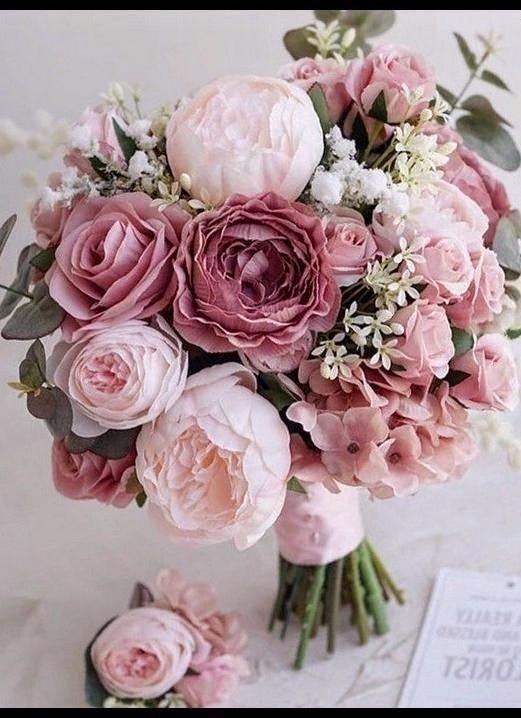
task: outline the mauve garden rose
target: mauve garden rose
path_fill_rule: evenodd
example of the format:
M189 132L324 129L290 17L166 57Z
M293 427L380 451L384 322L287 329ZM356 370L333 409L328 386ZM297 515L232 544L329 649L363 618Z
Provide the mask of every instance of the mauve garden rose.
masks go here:
M346 85L347 91L365 115L369 115L378 96L384 92L388 124L398 124L417 116L429 103L434 98L436 91L436 77L434 69L420 55L402 47L388 45L377 48L364 58L355 58L348 65L346 76ZM421 100L411 103L404 92L404 85L411 92L422 90Z
M52 471L54 484L58 492L69 499L81 500L92 499L120 508L126 507L135 497L135 492L127 491L128 482L134 470L136 454L132 452L120 460L107 459L88 451L80 454L73 454L68 451L63 441L54 441L52 451Z
M192 661L196 645L193 631L181 617L172 612L153 607L142 607L129 610L112 621L98 636L91 647L91 657L97 674L103 685L110 694L119 698L131 698L152 699L160 696L170 690L186 673Z
M217 708L226 706L237 689L241 679L250 676L248 664L242 656L225 654L211 658L196 672L190 674L181 679L176 685L176 689L191 708Z
M316 84L320 86L326 99L331 122L335 124L345 115L351 103L351 99L348 94L345 81L346 71L346 66L331 58L326 59L305 57L287 64L282 67L279 74L282 79L295 84L307 92Z
M477 327L491 321L495 315L501 313L503 305L505 275L494 252L481 246L476 246L470 251L470 256L473 267L473 278L468 290L462 297L460 301L447 307L447 313L451 322L456 326L462 328Z
M141 319L151 317L169 304L175 291L175 278L172 271L172 263L183 227L188 218L187 214L175 207L171 207L162 212L152 205L150 197L143 193L128 193L110 197L81 200L72 211L63 229L62 240L56 252L56 260L48 275L49 292L52 297L70 316L63 327L67 340L76 340L84 327L90 330L119 324L130 319Z
M40 198L34 204L31 209L30 219L36 235L36 242L42 249L46 249L56 247L61 240L62 234L67 220L73 208L62 202L58 202L52 207ZM48 177L47 185L54 190L61 182L61 173L54 173Z
M401 368L399 375L415 384L426 386L430 385L433 375L438 378L443 378L449 370L449 363L454 355L454 348L452 340L451 328L444 308L421 300L397 311L393 318L393 322L400 324L404 327L404 333L397 338L397 344L393 352L393 362Z
M477 339L476 346L472 350L453 360L451 365L453 369L463 372L469 376L451 388L451 394L467 408L502 411L515 409L519 401L519 380L515 361L509 341L504 335L496 334L486 334Z
M286 362L285 370L295 369L310 347L309 336L311 331L327 331L335 323L340 303L340 292L335 283L325 251L326 238L320 221L302 204L288 202L280 196L271 193L253 198L237 195L229 199L221 208L200 214L185 226L175 265L178 287L174 300L174 325L185 339L209 352L242 351L253 365L263 369L280 367L281 355L292 356L291 366Z
M49 361L54 383L65 392L71 401L73 412L73 432L84 437L100 435L108 429L129 429L152 421L174 404L184 389L188 368L188 358L179 338L162 319L158 317L156 329L139 321L130 321L112 328L86 333L82 339L72 345L62 342L57 345Z
M334 276L339 286L348 286L354 283L364 275L369 262L373 260L378 249L375 239L365 224L363 216L355 210L344 208L339 208L334 215L329 215L323 219L324 228L327 240L327 253Z
M259 193L275 192L290 200L297 199L309 181L322 156L324 145L320 123L311 101L304 90L281 79L252 76L235 76L220 79L204 87L174 112L166 131L168 160L175 177L187 172L191 179L191 194L203 200L209 199L215 206L237 192L251 196Z
M247 548L257 541L273 523L280 512L284 500L290 464L289 434L273 405L256 393L256 381L253 373L239 364L228 363L204 369L188 378L184 393L172 408L142 430L137 441L137 472L148 498L149 512L160 528L174 540L206 544L233 540L238 549Z
M477 154L465 145L460 135L452 130L448 126L435 123L427 127L423 132L435 132L440 143L453 142L457 143L457 148L449 157L449 161L442 169L444 180L455 186L476 203L486 215L489 221L489 226L485 236L485 246L491 246L499 219L511 212L511 204L506 190L502 182L490 172L488 168L480 159Z

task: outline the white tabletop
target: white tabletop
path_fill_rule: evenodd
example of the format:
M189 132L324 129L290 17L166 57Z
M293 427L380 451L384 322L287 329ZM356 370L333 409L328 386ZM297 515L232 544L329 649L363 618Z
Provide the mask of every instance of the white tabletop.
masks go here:
M159 567L174 566L189 578L214 582L224 607L244 612L250 636L249 654L253 669L252 681L242 687L234 704L245 707L394 707L433 579L441 566L521 573L520 532L521 476L510 471L502 457L489 456L479 460L464 480L425 490L414 498L366 504L368 532L407 593L406 607L391 606L392 632L360 649L346 617L335 657L326 659L323 638L314 641L306 668L298 674L289 668L296 637L293 632L284 644L264 631L275 589L276 557L272 534L245 554L224 546L186 551L166 542L149 523L145 512L134 507L121 511L93 504L71 502L54 493L49 470L50 440L44 427L26 413L22 401L4 385L15 378L24 349L21 345L0 343L0 646L0 706L79 707L83 704L83 649L97 628L125 605L135 579L151 582ZM153 11L25 12L0 12L0 92L2 112L29 126L33 110L41 106L72 119L110 80L129 78L149 83L151 104L166 94L173 97L216 75L234 72L270 72L285 59L278 40L282 30L308 21L308 11ZM401 11L393 39L416 46L438 63L443 83L457 89L465 76L449 31L456 29L471 35L492 28L504 33L505 54L495 67L518 92L518 99L492 91L498 110L520 123L519 11ZM23 193L16 181L19 175L33 166L35 160L24 154L2 161L0 215L23 208ZM0 266L0 281L7 280L17 251L30 240L22 223ZM521 205L518 179L507 178L515 204ZM35 167L42 177L47 169L42 162Z

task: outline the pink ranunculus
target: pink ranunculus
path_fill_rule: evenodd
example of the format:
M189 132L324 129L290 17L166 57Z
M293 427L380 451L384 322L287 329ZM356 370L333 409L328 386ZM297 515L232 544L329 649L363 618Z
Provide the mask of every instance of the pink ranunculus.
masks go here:
M71 133L72 148L63 159L66 165L76 167L81 174L96 175L87 156L95 156L105 163L120 166L124 163L124 157L114 127L115 120L124 131L126 125L123 119L111 110L100 106L93 109L88 107L83 113L78 123L73 126Z
M326 240L321 223L304 205L289 202L274 193L252 198L237 195L231 198L219 209L202 213L185 226L175 265L178 287L174 302L174 324L185 339L209 352L243 351L254 366L277 369L281 366L281 354L286 350L293 359L292 366L285 362L285 370L295 369L303 357L294 347L305 338L306 343L310 331L328 331L336 320L340 303L340 292L335 283L325 252Z
M347 91L365 115L369 115L378 96L383 92L387 111L387 121L392 124L398 124L419 115L422 110L428 107L436 92L436 78L434 69L419 55L401 47L389 45L377 48L364 58L356 58L349 63L346 76L346 85ZM421 98L414 102L406 95L417 91Z
M108 429L129 429L153 421L162 413L170 408L180 396L185 386L188 368L188 358L179 338L162 319L158 318L157 329L138 321L130 321L114 327L86 333L83 339L71 345L64 343L57 344L49 364L53 367L53 382L70 397L73 408L73 432L81 436L95 436L103 433Z
M188 378L184 393L171 409L159 417L153 425L145 426L137 439L137 472L146 492L152 517L163 530L175 540L199 543L216 543L233 539L238 549L246 548L258 540L277 518L283 504L290 465L289 434L273 405L256 393L256 383L254 374L239 364L229 363L202 370Z
M465 406L472 409L490 409L502 411L515 409L519 401L519 380L515 360L508 339L501 334L485 334L478 339L475 346L472 350L453 360L451 365L453 369L466 373L468 377L451 388L451 394Z
M32 207L30 216L31 222L36 234L36 243L43 249L53 248L57 246L61 240L65 224L71 212L72 207L63 202L58 202L52 207L47 204L40 198L35 203ZM48 179L48 186L53 189L60 185L61 181L61 177L60 173L52 173Z
M318 117L308 96L300 87L275 78L250 76L235 76L220 79L206 86L174 112L166 131L168 160L175 177L187 172L191 179L191 194L198 198L209 199L215 206L237 192L250 196L267 192L275 192L289 200L296 200L305 188L321 159L323 151L323 136Z
M282 79L294 83L307 92L316 84L320 86L326 99L331 122L335 124L345 115L352 101L348 94L345 81L346 67L332 58L325 59L305 57L282 66L279 74Z
M454 355L454 348L452 340L451 328L444 309L440 306L421 300L397 311L392 321L403 326L404 333L397 338L397 344L393 352L393 362L401 368L399 375L415 384L422 386L428 386L434 377L443 378L449 370L449 363Z
M505 275L494 252L481 246L471 249L470 256L473 267L473 279L468 290L462 297L460 301L447 307L447 313L451 322L457 327L464 328L477 327L492 320L495 314L501 313L503 306Z
M428 241L422 252L425 261L417 264L415 275L423 278L429 284L423 293L423 297L431 301L447 304L460 298L469 288L474 276L474 270L467 246L453 236Z
M130 193L80 201L71 213L63 229L62 240L56 252L56 259L48 278L50 295L74 319L67 327L66 338L76 340L79 327L87 327L91 330L119 324L130 319L148 318L165 308L171 300L175 291L175 280L172 270L172 263L179 241L180 233L189 215L172 206L161 213L152 203L150 197L142 193Z
M450 155L448 163L442 168L444 180L457 187L478 205L489 219L489 227L485 235L485 246L491 246L499 219L511 212L511 204L506 190L502 182L491 173L488 168L480 159L477 154L465 145L460 135L452 130L447 126L434 123L422 131L427 132L434 132L441 143L457 142L457 149Z
M134 470L136 455L134 451L121 459L107 459L88 451L80 454L72 454L67 450L63 441L54 441L52 451L52 472L54 484L58 492L68 498L78 500L94 499L106 504L110 504L118 508L125 508L134 498L136 494L131 491L127 491L127 486Z
M97 674L103 685L110 694L119 698L132 698L151 699L159 697L173 688L187 672L192 660L196 645L193 631L184 620L173 612L154 607L142 607L129 610L112 621L96 638L91 648L91 657Z
M209 659L205 665L201 667L200 672L187 675L176 684L176 690L191 708L217 708L226 706L237 689L241 679L249 677L250 671L246 660L241 656L226 654Z
M365 224L363 216L355 210L341 208L335 215L331 215L323 219L327 243L327 252L334 276L339 286L348 286L356 281L365 274L368 263L373 260L378 249L376 242L370 231Z

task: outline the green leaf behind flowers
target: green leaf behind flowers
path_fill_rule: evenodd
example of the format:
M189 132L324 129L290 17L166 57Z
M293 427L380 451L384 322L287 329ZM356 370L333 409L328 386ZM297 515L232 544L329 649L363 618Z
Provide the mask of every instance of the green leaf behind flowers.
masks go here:
M468 352L473 348L475 341L473 334L459 328L453 327L452 330L452 340L455 351L455 357L458 357Z
M89 451L105 458L110 459L120 459L126 456L134 449L136 440L140 429L138 428L123 430L109 430L100 436L87 438L78 436L70 431L65 440L65 444L68 451L74 454L79 454Z
M42 250L37 254L30 260L31 265L39 270L44 273L48 271L54 262L55 254L55 247L51 247L46 249Z
M324 92L319 84L315 84L309 89L308 93L316 113L319 119L322 130L325 136L329 132L332 126L332 122L331 122L326 98Z
M498 88L506 91L511 92L511 91L507 84L498 75L493 72L489 70L483 70L480 76L481 80L482 80Z
M383 89L378 95L375 100L371 108L368 113L370 117L378 121L383 123L387 123L388 118L385 95Z
M1 225L0 230L0 255L1 255L16 223L17 219L17 215L13 214Z
M462 55L469 70L474 71L478 66L478 62L475 54L470 48L469 44L461 34L455 32L454 35L458 44L459 49Z
M499 263L503 269L517 276L521 275L521 253L519 244L519 240L521 236L521 230L519 212L515 211L500 219L497 226L493 243L493 249L497 256Z
M287 486L287 490L302 494L307 495L307 491L302 484L296 477L292 477L288 482Z
M122 152L127 163L129 162L132 157L138 149L138 148L134 140L126 134L115 118L112 119L112 120L115 133Z
M521 166L521 156L512 137L504 127L497 122L485 119L474 114L467 114L457 119L457 129L462 136L468 147L476 152L486 160L507 171L514 171Z
M506 333L506 335L510 340L514 340L519 338L520 336L521 338L521 328L517 328L519 329L508 329Z
M65 316L65 312L50 296L46 283L42 280L36 284L33 290L32 299L18 307L12 315L3 329L1 334L4 339L13 340L29 340L44 337L55 331L63 323Z
M486 122L504 124L510 127L513 126L508 121L499 114L496 111L490 102L486 97L479 95L473 95L465 100L460 107Z
M28 293L31 282L32 272L31 260L38 251L37 245L31 244L22 249L18 259L17 271L17 275L10 287L11 291L7 291L0 304L0 319L4 319L9 316L24 298L23 294Z
M91 655L91 650L94 643L97 638L115 618L112 618L103 625L93 638L87 647L84 654L85 666L85 689L86 701L92 708L102 708L105 700L110 695L102 684L95 669Z
M285 46L290 55L296 60L306 57L314 57L316 53L316 47L309 43L308 38L307 27L302 27L285 33L283 40Z

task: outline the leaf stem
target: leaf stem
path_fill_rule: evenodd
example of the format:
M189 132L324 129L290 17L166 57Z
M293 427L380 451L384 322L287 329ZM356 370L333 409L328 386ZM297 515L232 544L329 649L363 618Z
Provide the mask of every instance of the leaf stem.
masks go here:
M385 601L379 581L373 565L370 553L366 542L364 540L357 549L360 563L360 571L361 579L366 591L365 596L365 600L367 609L374 621L374 629L377 635L382 635L388 632L389 626Z
M398 588L385 566L382 560L368 541L366 541L376 573L380 581L394 597L401 606L406 602L402 591Z
M456 109L458 108L461 101L470 87L473 82L477 77L478 73L485 63L490 56L490 51L486 50L474 69L470 74L468 79L463 88L455 100L451 107L450 114Z
M295 670L300 670L303 666L304 661L307 648L314 625L325 578L326 566L322 565L314 568L314 574L308 595L308 601L305 609L299 643L295 659L294 666Z
M31 300L33 299L33 295L29 293L25 292L0 284L0 290L4 290L7 292L12 293L17 295Z
M335 651L337 624L338 622L338 614L341 600L342 578L343 573L344 559L340 559L328 566L328 579L326 601L327 631L327 649L328 653L334 653Z

